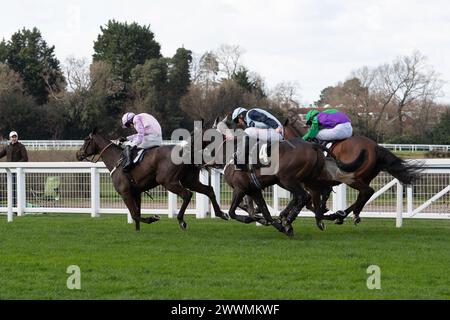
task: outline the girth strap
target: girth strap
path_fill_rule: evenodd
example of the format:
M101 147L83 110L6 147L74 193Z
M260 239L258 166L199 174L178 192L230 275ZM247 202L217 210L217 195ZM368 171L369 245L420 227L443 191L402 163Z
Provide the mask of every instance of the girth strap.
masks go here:
M258 178L257 178L255 170L252 169L251 173L250 174L252 184L257 188L261 190L262 188L263 190L263 188Z

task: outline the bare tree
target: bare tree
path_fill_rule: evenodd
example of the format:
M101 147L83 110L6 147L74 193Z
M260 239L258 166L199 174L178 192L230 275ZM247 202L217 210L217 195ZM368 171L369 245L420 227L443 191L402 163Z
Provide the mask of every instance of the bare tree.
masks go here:
M379 117L376 122L376 126L381 121L382 114L388 105L392 104L396 109L398 120L398 125L397 130L399 134L403 133L404 126L403 119L405 109L415 104L413 103L423 100L433 100L437 98L440 93L442 86L442 82L439 78L439 74L430 66L426 63L427 58L417 51L410 56L399 57L391 64L386 64L376 68L377 76L373 90L380 97L382 97L381 110Z
M439 74L435 72L431 66L427 64L427 58L417 51L410 56L397 57L391 64L387 63L374 68L363 67L352 73L352 76L360 80L362 87L368 88L367 94L358 95L358 103L363 106L366 112L369 110L374 111L375 119L372 126L374 131L379 135L383 129L381 125L387 110L394 109L397 114L398 125L396 128L399 135L403 134L404 126L404 113L406 109L410 109L419 104L424 105L428 105L437 98L440 93L442 86L442 82L439 78Z
M224 75L226 79L231 79L241 65L241 60L243 53L244 55L244 50L240 46L236 45L232 45L222 44L215 52L216 59L219 63L219 69Z
M76 58L73 56L69 56L66 60L63 68L66 75L67 82L69 87L69 90L74 92L79 91L88 90L91 84L90 67L89 62L87 58Z
M282 82L276 85L271 94L272 98L278 105L283 111L288 112L293 109L297 108L301 105L298 101L300 97L299 92L300 86L298 82L286 81L288 82Z

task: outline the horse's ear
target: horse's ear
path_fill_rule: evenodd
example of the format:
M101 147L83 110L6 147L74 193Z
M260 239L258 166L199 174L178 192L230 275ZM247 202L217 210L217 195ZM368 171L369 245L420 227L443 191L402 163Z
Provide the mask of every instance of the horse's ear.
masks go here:
M283 126L288 126L290 122L289 118L286 118L284 122Z
M98 132L98 128L96 126L92 131L91 133L92 135L97 133Z
M219 116L217 117L216 118L213 125L214 128L217 128L217 125L219 121Z

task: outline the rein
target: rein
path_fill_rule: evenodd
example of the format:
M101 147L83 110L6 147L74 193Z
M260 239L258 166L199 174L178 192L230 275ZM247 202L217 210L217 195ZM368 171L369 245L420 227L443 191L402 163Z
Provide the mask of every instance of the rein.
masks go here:
M110 146L114 144L113 142L112 142L107 145L107 146L103 148L99 154L98 158L97 159L96 161L95 159L95 155L93 155L92 159L89 159L87 160L93 163L97 163L100 159L103 154Z

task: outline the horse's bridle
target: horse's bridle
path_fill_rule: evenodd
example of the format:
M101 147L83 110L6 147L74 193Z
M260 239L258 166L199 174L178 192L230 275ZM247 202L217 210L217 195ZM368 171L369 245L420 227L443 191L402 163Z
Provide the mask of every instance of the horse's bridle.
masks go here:
M97 159L95 160L94 160L96 155L94 154L93 154L91 159L88 158L88 156L85 156L85 159L89 161L89 162L96 163L99 161L102 155L110 146L114 144L114 142L111 142L101 150ZM83 149L83 154L86 154L86 151L91 142L92 142L93 138L92 134L89 135L89 140L85 147Z

